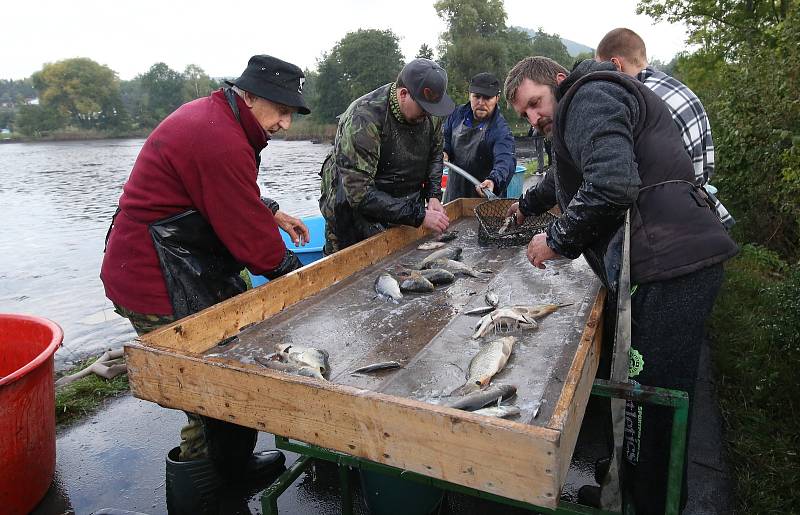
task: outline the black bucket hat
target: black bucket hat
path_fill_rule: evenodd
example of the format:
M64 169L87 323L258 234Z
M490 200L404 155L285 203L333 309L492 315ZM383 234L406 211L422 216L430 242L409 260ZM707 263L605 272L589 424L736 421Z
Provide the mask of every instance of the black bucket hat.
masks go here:
M469 86L469 92L488 97L494 97L499 95L501 91L500 83L496 76L487 72L476 74L471 80Z
M311 114L302 94L302 89L305 81L305 77L301 69L297 66L268 55L256 55L251 57L246 68L239 78L233 81L224 81L229 85L234 86L255 95L277 103L296 108L300 114Z
M435 116L448 116L455 108L455 104L446 92L448 80L446 71L433 61L423 58L417 58L406 64L400 73L400 78L405 87L409 90L412 98L428 113Z

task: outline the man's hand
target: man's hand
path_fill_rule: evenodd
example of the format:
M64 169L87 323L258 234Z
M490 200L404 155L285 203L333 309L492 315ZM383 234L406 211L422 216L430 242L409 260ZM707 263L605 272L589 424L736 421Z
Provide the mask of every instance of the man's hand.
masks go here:
M445 210L443 206L440 201L436 198L430 198L428 201L427 209L429 209L443 213L445 213Z
M494 192L494 182L488 179L483 181L480 185L476 185L475 188L478 193L481 197L485 197L484 189L488 189L490 191Z
M531 264L536 267L541 269L545 269L544 261L561 257L546 244L547 235L543 233L539 233L533 237L528 246L526 255Z
M443 209L437 210L432 208L430 202L428 207L425 212L425 217L422 226L427 229L439 233L443 232L449 227L449 220ZM439 204L439 208L441 208L441 204Z
M447 153L448 152L443 152L443 159L445 162L449 162L449 157Z
M516 219L517 225L522 225L526 217L519 208L519 202L514 202L509 208L506 213L506 217L514 216Z
M287 214L279 209L274 216L275 220L279 227L285 231L290 237L294 243L295 247L299 246L303 246L310 241L310 234L306 225L299 219Z

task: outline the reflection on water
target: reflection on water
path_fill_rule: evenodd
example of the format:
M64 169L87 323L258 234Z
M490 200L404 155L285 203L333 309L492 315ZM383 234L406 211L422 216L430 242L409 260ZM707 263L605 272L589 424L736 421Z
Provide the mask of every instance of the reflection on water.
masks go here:
M121 190L144 140L130 139L79 142L0 144L0 207L2 214L2 236L0 247L0 312L15 312L47 317L59 323L65 331L64 344L55 357L59 366L109 347L117 347L134 336L129 324L114 313L112 304L105 298L99 275L105 234ZM284 211L297 216L318 215L319 169L330 146L301 142L274 141L263 151L259 183L264 194L277 200Z

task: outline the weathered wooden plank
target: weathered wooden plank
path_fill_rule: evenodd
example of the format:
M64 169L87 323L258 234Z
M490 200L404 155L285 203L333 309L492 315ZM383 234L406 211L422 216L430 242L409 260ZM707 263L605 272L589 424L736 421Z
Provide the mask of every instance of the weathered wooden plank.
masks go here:
M558 431L490 418L410 400L284 374L224 360L194 357L133 343L125 348L133 394L167 407L182 409L299 440L476 489L550 508L556 507L560 485L557 478Z
M561 434L558 446L558 484L563 486L567 473L591 390L593 381L598 368L602 336L602 314L606 290L602 288L597 297L582 335L579 345L552 416L547 426Z
M237 334L245 327L262 321L272 315L332 285L355 272L375 263L411 242L423 237L427 233L423 228L395 227L273 281L143 336L141 341L148 345L198 354L206 351L221 341ZM466 206L467 216L471 216L473 207L482 199L459 199L444 206L449 217L454 220L463 216L462 204Z

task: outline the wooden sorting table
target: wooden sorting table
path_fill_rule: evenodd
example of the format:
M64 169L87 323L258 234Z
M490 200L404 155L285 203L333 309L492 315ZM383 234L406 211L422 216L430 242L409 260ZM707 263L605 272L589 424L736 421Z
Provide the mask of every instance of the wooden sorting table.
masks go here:
M476 199L461 199L445 206L459 238L451 244L464 248L462 260L476 268L494 271L477 278L463 277L428 294L407 294L397 305L375 298L373 283L378 274L421 259L430 252L416 250L418 243L429 239L422 229L394 228L276 280L134 340L125 349L133 395L162 405L206 415L511 499L555 509L566 476L598 364L604 291L584 260L554 262L544 271L529 266L524 247L497 249L477 246ZM573 303L542 320L538 330L513 332L518 339L508 364L492 382L517 385L516 403L523 412L514 419L497 419L439 406L449 392L464 383L464 373L481 342L469 338L478 319L462 312L483 305L487 287L498 294L502 304ZM330 383L262 368L253 358L272 353L277 342L320 348L330 352ZM362 365L387 360L400 360L404 368L367 375L353 375L349 372Z

